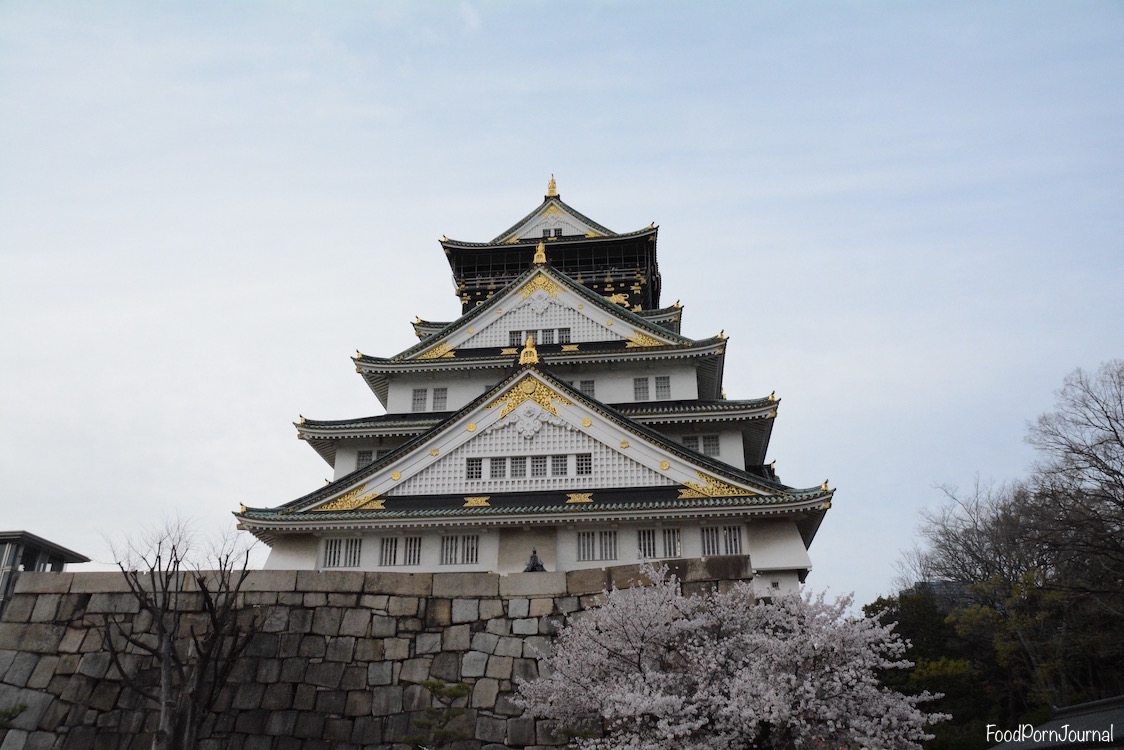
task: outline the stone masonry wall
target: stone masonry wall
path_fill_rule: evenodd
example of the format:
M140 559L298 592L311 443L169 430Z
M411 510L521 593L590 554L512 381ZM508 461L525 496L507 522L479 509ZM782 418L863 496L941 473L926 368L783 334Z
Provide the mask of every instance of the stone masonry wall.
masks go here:
M565 617L596 603L598 594L610 586L626 587L637 577L637 565L559 573L528 573L503 576L471 573L428 574L295 571L253 571L243 588L244 605L255 609L260 626L219 697L217 711L204 724L200 746L205 750L302 750L378 748L400 750L433 698L421 683L429 679L470 685L472 694L458 702L467 709L455 722L465 738L450 746L462 750L501 750L505 748L545 748L565 744L552 722L525 717L511 699L516 678L536 679L542 666L539 655L549 649L551 636ZM158 717L155 707L123 686L104 649L99 627L108 613L124 614L138 633L150 626L118 573L24 573L0 623L0 711L25 704L9 730L0 729L0 750L150 749ZM748 558L740 556L678 561L673 567L688 592L750 578ZM130 668L152 671L152 660L136 656Z

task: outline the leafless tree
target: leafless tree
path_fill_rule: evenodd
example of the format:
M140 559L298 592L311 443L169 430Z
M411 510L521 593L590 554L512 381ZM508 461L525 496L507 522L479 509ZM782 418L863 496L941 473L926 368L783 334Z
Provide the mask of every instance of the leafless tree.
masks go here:
M159 707L160 724L154 742L154 750L194 750L199 728L257 627L255 613L242 606L241 588L247 577L250 549L230 534L208 544L199 544L188 523L173 521L138 542L131 540L116 561L141 612L136 616L106 615L103 631L105 647L125 686ZM138 655L148 655L159 672L158 680L146 680L135 668Z

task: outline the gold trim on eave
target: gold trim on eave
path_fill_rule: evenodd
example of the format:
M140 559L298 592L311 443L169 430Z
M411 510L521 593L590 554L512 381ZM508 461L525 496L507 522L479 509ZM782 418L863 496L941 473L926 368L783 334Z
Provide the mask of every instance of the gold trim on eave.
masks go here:
M529 376L511 390L488 404L486 408L491 409L503 404L499 417L501 419L513 411L524 402L531 401L537 403L554 416L558 417L558 412L553 402L557 401L560 405L573 406L572 402L548 386Z
M453 346L449 342L444 342L417 356L418 360L426 360L442 358L454 358Z
M465 496L464 498L465 502L463 507L490 507L488 501L491 496Z
M310 510L314 512L346 511L360 509L384 509L383 502L378 493L374 492L363 494L366 488L365 483L324 504Z
M588 503L592 503L592 493L568 493L566 503L569 504Z
M696 472L702 483L686 482L680 490L679 499L687 499L713 497L744 497L753 496L758 494L747 489L734 486L710 476L700 471Z

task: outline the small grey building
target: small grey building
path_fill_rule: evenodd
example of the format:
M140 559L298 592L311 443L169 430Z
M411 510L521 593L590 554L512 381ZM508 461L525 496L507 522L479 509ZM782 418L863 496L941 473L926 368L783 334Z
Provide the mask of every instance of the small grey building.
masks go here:
M90 562L88 557L25 531L2 531L0 535L0 615L11 596L18 573L23 571L56 572L63 571L68 563Z

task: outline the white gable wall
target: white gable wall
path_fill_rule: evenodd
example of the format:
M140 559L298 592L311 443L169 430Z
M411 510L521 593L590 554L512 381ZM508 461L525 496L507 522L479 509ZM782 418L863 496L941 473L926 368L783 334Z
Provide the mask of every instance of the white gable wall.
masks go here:
M388 386L387 413L396 414L404 414L413 412L413 389L427 389L427 401L426 412L433 412L433 389L439 387L448 388L446 411L457 411L492 388L508 373L498 370L468 370L460 372L444 370L427 373L409 373L396 376Z
M634 330L618 322L608 325L610 320L603 310L567 299L565 294L556 299L543 290L537 290L527 300L519 301L509 308L499 307L504 311L497 316L494 312L487 315L492 319L480 321L474 327L474 333L461 341L456 335L451 339L458 348L508 347L512 345L510 331L521 331L520 348L526 339L527 331L554 330L561 328L570 328L571 343L617 340L623 340ZM570 305L582 304L582 309L578 310ZM541 343L542 339L536 334L535 341Z

